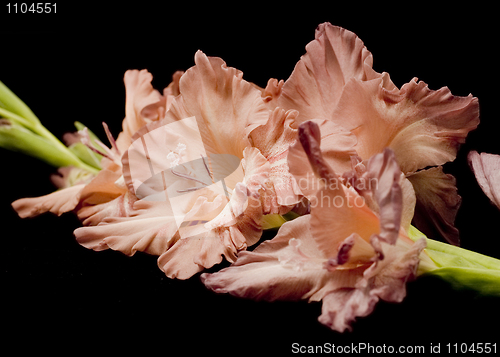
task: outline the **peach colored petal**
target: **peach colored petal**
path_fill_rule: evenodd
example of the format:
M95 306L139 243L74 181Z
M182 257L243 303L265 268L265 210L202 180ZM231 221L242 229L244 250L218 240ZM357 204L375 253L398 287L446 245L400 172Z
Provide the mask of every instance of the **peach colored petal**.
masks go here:
M177 227L174 222L168 206L161 202L137 201L127 217L111 216L100 220L99 224L95 226L78 228L74 233L77 240L84 247L98 251L110 248L121 252L127 255L133 255L135 252L140 251L155 255L159 255L169 248L177 231Z
M179 85L180 79L184 73L184 71L176 71L172 76L172 82L163 90L164 96L170 96L175 97L179 95L180 93Z
M385 149L383 155L377 155L380 162L375 166L372 165L371 173L367 168L368 160L362 161L360 157L352 157L352 170L345 172L342 176L344 181L353 187L359 193L363 196L368 206L375 212L379 212L380 208L373 194L373 190L381 183L385 188L387 194L389 191L389 183L394 184L397 180L401 189L402 201L403 205L401 213L401 227L406 231L408 230L414 215L416 200L415 192L410 181L402 175L397 164L394 160L394 154L391 150ZM388 165L392 167L388 171L384 163L389 159ZM375 159L376 155L370 159L371 160ZM377 166L380 170L374 170ZM394 175L391 181L390 175ZM378 190L379 194L384 190Z
M352 234L340 242L337 246L335 256L329 258L325 265L326 269L333 272L339 270L354 269L360 267L367 267L371 262L377 253L372 244L362 237L357 233L352 233ZM331 257L332 252L330 254Z
M202 236L194 236L177 240L174 245L159 257L158 262L159 267L169 278L186 279L203 270L221 262L223 256L230 261L234 261L236 253L230 239L231 231L226 231L222 234L223 238L221 241L221 236L212 230Z
M306 46L307 53L300 59L290 77L283 86L281 95L276 104L284 109L295 109L299 111L298 119L300 122L312 119L334 119L334 110L341 96L344 86L352 77L363 81L375 78L382 78L387 89L391 90L395 87L386 74L379 74L372 70L373 59L371 54L366 48L363 43L354 33L327 23L319 25L315 35L315 39Z
M403 177L395 158L394 152L386 148L382 154L373 155L368 162L366 175L368 179L368 189L372 191L374 199L377 204L381 231L379 238L385 242L390 244L394 244L398 238L401 223L403 199L403 195L400 182ZM370 187L371 182L375 184L375 187Z
M414 278L419 262L419 254L425 246L425 240L421 239L406 251L399 248L385 245L384 254L385 258L364 271L363 278L357 283L355 288L345 288L332 291L323 298L322 313L318 319L323 324L334 330L341 332L352 329L350 324L358 317L364 317L371 313L380 299L391 302L401 302L406 295L406 283Z
M366 81L351 79L346 85L332 119L355 133L358 139L357 152L364 160L387 147L393 148L403 173L411 173L429 166L440 165L455 158L459 144L463 143L468 133L477 127L479 111L477 98L471 96L465 97L453 96L448 88L444 87L437 91L430 90L424 82L417 82L416 78L404 85L400 91L395 90L388 92L383 86L382 78Z
M182 234L180 238L166 251L159 257L158 264L168 277L172 278L187 279L198 272L221 262L223 257L230 261L235 261L237 250L247 247L236 246L240 242L233 237L238 237L238 234L232 225L224 229L207 229L203 223L201 223L196 226L192 227L188 225L183 229L190 230ZM219 195L216 199L210 202L204 197L199 197L193 208L189 211L185 218L185 222L206 222L209 221L218 215L226 205L228 199ZM180 230L183 230L182 224Z
M266 189L270 174L270 164L258 149L247 147L244 151L244 157L242 160L242 165L245 175L241 181L236 183L236 186L231 194L231 197L224 209L218 216L206 224L206 228L211 229L218 227L227 227L235 224L238 220L246 211L249 205L248 197L252 195L255 199L259 199L262 191ZM268 213L259 205L260 211L263 213ZM255 221L260 220L260 217L255 217Z
M468 161L474 173L479 185L488 198L500 209L500 156L492 154L484 153L479 154L477 151L471 151L468 156Z
M457 194L456 180L452 175L443 173L442 167L435 167L426 170L422 170L408 177L415 190L417 201L415 209L415 215L413 219L413 224L430 238L434 239L445 238L450 244L459 245L459 232L454 226L455 218L458 210L461 204L461 197Z
M173 122L165 119L148 124L143 127L134 134L131 145L122 157L123 173L124 179L128 188L133 194L137 194L137 191L142 184L151 178L167 170L169 171L176 165L173 159L177 158L178 163L193 163L199 161L202 157L206 158L207 156L195 117L190 117ZM205 170L197 170L192 168L193 174L203 181L211 181ZM182 179L169 174L174 182ZM173 156L172 160L167 159L169 154Z
M297 130L292 127L298 113L292 110L288 112L277 107L271 114L266 124L258 127L251 132L249 136L253 146L260 150L260 151L270 164L270 171L269 175L272 182L276 196L276 201L278 206L291 207L300 201L301 196L301 192L295 180L289 171L287 160L288 150L289 146L295 143L297 135ZM277 206L268 213L276 213L281 212Z
M403 178L400 183L403 196L403 208L401 218L401 227L406 231L408 231L412 222L412 220L415 215L416 206L417 200L415 191L414 187L411 182L407 178Z
M33 217L46 212L50 212L59 215L72 210L78 205L81 192L85 186L84 184L80 184L53 192L53 193L39 197L18 199L11 204L21 218Z
M377 261L364 272L363 280L359 281L357 285L358 288L371 288L371 294L376 295L385 301L394 302L401 302L406 295L406 283L414 279L416 276L417 269L420 261L420 255L422 251L426 246L426 241L422 238L414 243L408 242L402 239L398 240L396 244L392 245L383 243L383 247L384 259Z
M354 286L357 278L361 277L362 271L355 274L339 271L331 273L321 267L325 258L317 246L309 231L309 224L310 216L306 215L284 224L280 229L276 237L261 244L252 252L241 252L236 262L230 267L213 274L202 274L201 279L207 287L219 293L229 293L235 296L269 301L309 299L313 301L319 301L330 290L342 285Z
M124 76L124 80L126 92L126 105L125 109L126 115L122 124L123 129L116 141L119 149L123 152L127 149L131 142L131 138L134 133L149 122L153 120L158 120L162 116L161 114L165 112L165 108L160 109L161 106L158 106L156 111L148 110L143 113L143 110L150 105L165 101L161 94L151 86L152 76L147 70L128 70Z
M338 289L331 292L324 297L322 303L322 313L318 319L319 322L338 332L344 332L346 329L352 331L351 324L355 319L354 318L367 316L372 313L379 299L376 295L372 295L362 289L348 288Z
M316 200L311 202L311 231L320 248L327 256L332 257L336 256L341 242L348 237L354 232L363 239L368 242L372 236L381 233L379 219L366 205L363 199L353 191L344 189L343 185L339 182L330 181L325 187L316 193Z
M281 95L282 89L284 82L283 80L278 81L277 79L272 78L269 79L265 89L262 90L262 97L264 101L270 109L275 109L278 105L278 99Z
M78 218L84 226L93 226L97 225L107 218L124 217L129 217L133 209L133 204L137 201L136 197L127 192L109 201L106 201L102 203L95 203L91 205L83 204L77 211Z
M324 120L310 120L309 122L315 123L320 129L319 138L319 142L321 154L326 164L336 171L342 173L351 168L351 157L356 155L354 148L357 141L355 136L350 132L330 121ZM311 199L315 192L320 186L320 182L317 177L313 174L308 158L302 147L301 143L297 141L294 145L290 146L287 159L290 172L294 177L303 195Z
M108 202L123 194L127 191L125 187L120 187L114 183L121 177L119 173L106 169L102 169L93 180L88 183L83 189L81 193L81 202L87 205L94 205Z
M232 193L231 198L225 205L223 210L214 218L204 225L208 229L214 229L218 227L228 227L235 224L237 219L244 213L248 203L248 196L249 192L245 184L241 183L238 183Z
M179 85L180 79L184 73L183 71L176 71L172 76L172 82L164 89L163 94L164 97L166 101L165 106L165 111L169 110L174 99L174 98L180 94Z
M263 215L268 213L270 209L264 201L265 194L268 190L270 178L270 164L256 148L247 147L244 151L244 157L241 162L245 174L242 181L237 183L229 201L219 215L211 221L206 224L205 227L216 231L219 235L221 241L229 240L238 252L257 243L261 236L262 232L262 219Z
M259 125L267 123L268 112L262 99L260 91L248 82L242 79L242 72L232 67L227 67L222 59L214 57L208 57L199 50L195 56L195 66L191 68L181 77L179 86L181 95L175 99L169 111L166 116L168 120L174 121L188 117L195 116L207 153L230 154L242 158L243 149L249 145L248 134Z

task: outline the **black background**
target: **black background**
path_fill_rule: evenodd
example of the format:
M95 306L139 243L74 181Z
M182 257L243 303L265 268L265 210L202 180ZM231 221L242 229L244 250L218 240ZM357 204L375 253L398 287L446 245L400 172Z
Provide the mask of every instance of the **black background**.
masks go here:
M327 21L355 32L373 54L375 71L388 71L398 88L416 76L435 90L447 85L454 95L473 95L479 98L481 117L480 127L470 134L454 162L446 165L444 170L455 175L463 202L457 218L463 247L500 258L499 229L500 211L493 206L479 188L467 164L466 155L471 150L500 154L498 119L498 28L491 10L463 7L407 9L407 3L400 9L381 4L377 9L327 7L305 3L292 8L290 4L273 11L270 3L214 4L202 9L195 4L153 6L146 3L129 7L106 8L88 3L66 7L61 2L56 15L8 14L6 8L0 8L0 79L31 107L49 130L59 137L72 130L74 120L82 121L100 136L105 137L100 122L106 121L115 135L119 133L124 115L125 93L122 79L125 70L147 68L154 76L153 85L160 90L170 83L172 72L193 66L195 50L202 49L207 55L221 57L231 66L242 70L246 80L265 86L268 78L287 79L319 23ZM12 201L22 197L42 195L54 191L49 179L53 169L35 159L1 150L1 235L1 323L8 332L0 337L20 349L62 349L69 353L86 348L139 348L152 347L160 353L218 352L224 355L267 351L282 354L291 352L291 343L307 344L370 342L380 345L433 345L460 342L498 342L499 298L478 297L472 292L454 290L446 283L434 278L422 278L408 285L408 295L402 304L379 303L370 317L357 319L352 333L338 334L317 323L322 304L301 302L254 302L216 294L204 289L198 275L187 281L169 280L157 267L155 257L139 254L131 258L114 251L94 252L77 245L71 232L80 225L72 213L58 217L48 215L21 221L9 205Z

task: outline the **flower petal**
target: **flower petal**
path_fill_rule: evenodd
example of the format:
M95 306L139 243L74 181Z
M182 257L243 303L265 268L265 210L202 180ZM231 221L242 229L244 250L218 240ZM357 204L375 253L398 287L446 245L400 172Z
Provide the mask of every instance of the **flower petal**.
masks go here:
M379 236L383 241L390 244L394 244L398 238L401 223L403 199L403 195L400 182L403 177L395 158L394 152L386 148L382 154L374 155L369 161L367 167L367 173L369 184L376 183L375 187L369 187L373 193L374 198L378 206L381 232Z
M138 130L152 120L159 119L158 115L154 115L151 111L147 113L142 113L143 109L150 105L164 101L164 99L160 93L152 87L151 83L152 79L152 75L146 70L128 70L124 76L124 80L126 92L126 106L125 108L126 116L122 124L123 129L116 141L119 149L123 152L127 149L131 142L132 135ZM166 110L163 108L163 112Z
M357 284L355 288L345 288L332 291L323 298L322 313L318 319L322 323L334 330L341 332L351 329L351 323L358 317L364 317L371 313L379 299L391 302L401 302L406 295L406 283L415 278L417 269L420 261L419 255L425 247L425 239L421 239L410 246L405 242L398 240L398 245L391 245L382 243L384 260L378 260L365 270L363 277Z
M306 47L307 52L297 64L293 72L282 88L282 93L278 101L279 106L286 109L294 109L299 111L298 119L300 122L312 119L333 119L333 112L340 98L345 84L352 78L365 80L383 76L387 89L392 90L394 86L386 74L378 74L371 68L373 60L371 53L367 50L363 43L353 32L325 23L318 26L315 36L315 40L309 43Z
M406 283L414 279L419 265L421 252L426 247L426 243L425 239L420 239L414 243L400 238L395 245L391 245L383 243L384 259L377 262L364 272L364 279L358 283L358 287L366 286L371 288L371 294L375 294L383 300L391 302L401 302L406 295Z
M172 122L166 119L154 122L146 125L136 132L132 138L132 143L122 157L123 173L124 179L129 190L135 195L141 186L148 186L145 182L165 171L165 179L172 178L173 182L165 182L171 184L176 181L184 180L171 174L170 170L179 164L187 164L193 176L208 184L213 182L208 175L202 160L207 156L195 117L190 117ZM167 158L168 153L177 158L177 162L171 161ZM197 164L196 168L191 166Z
M169 278L186 279L203 270L221 262L223 256L230 261L235 261L236 250L230 240L230 233L227 231L223 232L224 236L222 240L219 234L213 230L197 236L192 236L177 240L173 246L159 257L158 262L159 267Z
M244 151L244 157L242 160L242 165L245 175L242 182L237 182L229 201L219 215L206 224L206 228L210 229L214 229L218 227L227 227L236 224L241 216L246 213L250 203L249 196L252 196L258 200L267 186L269 179L270 164L256 148L247 147ZM254 217L256 221L259 221L266 208L261 206L260 202L250 201L254 208L261 208L260 211L260 217ZM257 213L260 210L250 209L247 211Z
M282 88L284 84L283 80L278 81L277 79L273 78L269 79L265 89L262 90L262 98L269 108L273 109L277 107L277 99L281 96Z
M214 153L235 155L241 159L244 148L250 145L247 138L249 133L258 126L266 123L268 116L268 111L261 97L261 92L248 82L242 79L242 72L232 67L227 67L222 59L214 57L208 57L199 50L195 56L195 66L191 68L181 77L179 86L181 95L175 99L169 111L166 116L171 122L188 117L195 116L203 142L208 154Z
M500 209L500 155L484 153L479 154L477 151L473 151L469 153L468 158L469 163L474 173L479 185L488 198Z
M113 216L109 216L105 219L101 219L99 225L88 227L83 227L76 229L74 233L77 240L84 247L98 251L110 248L121 252L127 255L132 255L139 251L145 252L149 254L158 255L162 254L172 244L172 240L178 230L168 205L163 202L136 201L132 210L127 217Z
M333 291L327 294L322 301L322 312L318 319L319 322L338 332L344 332L346 329L350 331L352 330L351 323L358 317L368 316L374 310L375 306L379 299L376 295L372 295L361 289L349 288L344 288Z
M108 202L126 193L127 191L125 187L118 187L115 183L120 177L119 173L106 169L102 169L95 178L86 185L81 194L81 202L87 205L94 205Z
M204 197L198 197L197 201L191 210L186 215L185 221L181 226L180 231L184 228L185 232L181 232L180 239L176 240L174 244L158 258L158 264L168 277L172 278L187 279L198 272L221 262L223 257L230 261L236 260L236 253L241 249L246 249L246 240L234 225L224 228L218 227L215 229L210 229L204 222L210 221L221 212L226 205L227 200L221 195L211 202ZM191 228L191 223L185 226L185 223L194 222L197 226Z
M33 217L49 211L55 214L59 215L72 210L78 205L81 192L85 185L81 184L59 190L47 195L31 198L24 198L13 201L12 206L21 218Z
M306 215L289 222L284 223L276 237L261 244L252 252L241 252L236 262L231 266L212 274L202 274L201 279L207 287L219 293L229 293L235 296L267 301L308 299L312 301L319 301L330 290L342 286L354 286L356 279L362 275L359 271L357 275L340 271L332 273L321 267L326 258L318 248L309 231L309 224L310 216Z
M327 164L336 172L343 173L351 168L351 157L356 155L354 148L357 141L355 136L350 132L328 120L310 120L310 122L317 124L320 129L320 139L319 143L322 157ZM287 159L290 173L294 176L299 188L304 196L311 198L320 186L318 178L314 175L307 155L302 147L301 142L297 142L289 147Z
M89 206L85 201L77 211L78 218L84 226L93 226L97 225L109 217L129 217L133 209L133 204L138 200L128 192L108 201L101 203L95 203Z
M300 201L301 193L293 176L289 171L287 160L288 148L295 143L297 136L297 129L291 128L298 113L292 110L288 111L278 108L276 108L270 115L267 123L254 129L250 134L250 138L253 146L260 150L260 151L270 164L270 171L269 175L274 187L277 203L280 206L291 207ZM277 208L269 213L279 213Z
M457 245L460 243L458 229L454 227L455 218L461 203L461 197L457 194L456 180L452 175L443 173L442 167L437 167L423 170L407 177L412 184L415 190L417 201L415 208L415 214L412 223L414 225L428 236L434 239L445 238L450 244Z
M168 111L174 99L174 98L180 94L179 85L180 79L184 73L183 71L176 71L172 76L172 82L165 88L163 92L163 96L164 96L166 101L165 106L165 110ZM150 105L151 109L155 110L155 105Z
M382 78L362 82L352 78L346 85L332 119L355 133L358 139L357 152L362 158L366 159L388 147L393 149L401 169L405 173L411 173L429 166L441 165L455 158L459 145L464 142L468 132L476 128L479 122L479 110L477 98L471 96L465 97L453 96L448 88L444 87L437 91L430 90L424 82L417 82L417 78L402 87L400 91L394 90L390 92L383 87Z

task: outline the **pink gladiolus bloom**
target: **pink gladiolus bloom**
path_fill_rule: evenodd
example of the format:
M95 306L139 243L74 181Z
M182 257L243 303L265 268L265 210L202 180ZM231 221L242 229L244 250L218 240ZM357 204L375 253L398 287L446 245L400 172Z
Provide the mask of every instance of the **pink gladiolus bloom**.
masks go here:
M427 85L415 78L398 90L386 72L379 74L372 69L373 58L362 42L353 32L325 23L317 27L315 39L306 46L306 53L297 64L289 79L285 83L271 79L263 94L270 108L275 106L299 111L297 122L315 119L324 119L328 122L332 122L355 134L357 142L353 148L363 161L388 147L393 150L401 170L412 183L418 200L415 215L415 223L430 236L444 237L453 244L458 244L458 232L453 225L461 200L456 191L455 180L451 175L444 174L440 165L455 159L458 148L470 131L476 128L479 122L479 107L477 98L470 95L466 97L453 96L447 87L434 91L429 89ZM334 169L343 172L347 167L333 165ZM320 125L323 136L328 132Z
M122 158L124 177L129 196L140 199L131 203L127 217L110 215L97 226L77 229L75 233L78 241L85 246L97 250L112 248L130 255L139 250L159 255L158 264L168 277L185 279L204 269L221 262L223 257L233 262L238 252L256 243L262 234L263 214L287 213L301 198L300 191L288 171L287 154L289 145L296 141L297 130L291 127L298 112L279 109L269 111L255 86L243 80L241 71L227 66L220 58L207 57L199 51L195 57L195 66L185 72L179 83L179 96L172 100L170 108L162 120L145 125L133 135L131 145Z
M425 239L412 243L401 224L405 194L401 184L403 177L392 150L387 149L371 158L366 166L362 165L352 172L350 183L340 178L326 162L322 156L320 148L321 137L317 124L310 122L301 124L299 134L300 142L290 149L290 158L305 154L308 160L308 169L315 174L320 183L311 195L311 213L284 224L276 237L263 243L252 252L242 252L233 265L213 274L202 274L202 279L206 286L215 291L258 300L296 300L323 301L322 313L318 321L338 331L344 331L356 317L369 315L379 299L396 302L400 302L406 294L405 283L415 277Z

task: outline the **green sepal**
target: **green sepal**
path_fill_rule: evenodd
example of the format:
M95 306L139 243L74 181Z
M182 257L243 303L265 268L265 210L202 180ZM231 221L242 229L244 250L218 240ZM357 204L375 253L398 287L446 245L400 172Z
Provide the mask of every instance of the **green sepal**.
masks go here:
M100 164L102 156L90 150L87 146L80 142L72 144L68 147L69 150L85 163L97 169L101 170L102 168Z

